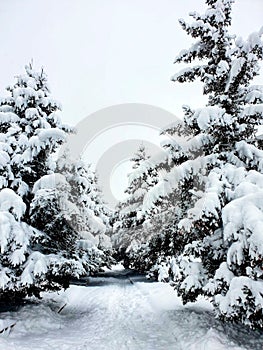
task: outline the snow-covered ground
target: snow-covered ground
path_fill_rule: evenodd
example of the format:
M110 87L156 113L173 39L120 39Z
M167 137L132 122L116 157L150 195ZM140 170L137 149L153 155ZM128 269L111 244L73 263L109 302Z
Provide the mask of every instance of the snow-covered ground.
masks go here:
M173 290L168 284L158 283L148 283L138 276L129 274L127 270L115 270L98 278L89 279L89 287L72 285L66 292L46 294L40 302L36 301L23 307L17 311L1 313L1 328L15 323L14 327L0 334L0 350L79 350L94 349L98 350L145 349L153 350L158 349L168 350L172 349L185 350L217 350L230 349L234 350L249 349L253 350L262 349L263 339L263 333L249 330L243 327L226 324L214 319L210 304L203 300L187 306L183 306ZM58 313L59 309L66 304L66 306Z

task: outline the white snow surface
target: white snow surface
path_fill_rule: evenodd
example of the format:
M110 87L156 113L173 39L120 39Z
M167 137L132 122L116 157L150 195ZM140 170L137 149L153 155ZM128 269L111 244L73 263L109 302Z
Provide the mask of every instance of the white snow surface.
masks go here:
M105 275L99 278L90 278L88 286L80 286L72 285L66 292L44 294L42 300L27 304L18 311L6 312L1 313L0 327L7 329L0 335L0 349L9 350L71 350L106 349L114 350L129 349L194 350L224 350L261 349L263 338L263 334L246 328L222 323L215 319L211 311L211 305L206 301L201 299L195 304L183 306L170 285L162 283L147 283L134 275L126 275L127 271L121 270L121 266L117 266L108 276ZM59 309L65 305L65 307L58 314ZM14 324L13 328L9 327Z

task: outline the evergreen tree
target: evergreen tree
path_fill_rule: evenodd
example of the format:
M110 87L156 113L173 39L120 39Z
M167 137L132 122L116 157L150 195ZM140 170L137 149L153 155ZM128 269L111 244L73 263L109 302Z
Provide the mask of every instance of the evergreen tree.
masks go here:
M255 213L262 213L262 201L258 202L257 195L252 193L252 188L259 193L263 190L259 180L262 176L262 152L257 148L258 144L256 134L258 125L262 124L263 111L262 106L262 93L259 88L249 85L254 76L258 75L259 67L258 60L262 59L263 54L262 31L250 35L247 42L228 34L228 28L231 23L231 6L234 1L207 1L209 7L204 15L192 14L195 20L190 26L181 20L182 28L194 38L199 37L200 41L188 51L184 51L177 57L176 62L191 62L194 58L206 59L207 63L200 66L196 66L175 75L174 81L191 81L198 77L204 84L204 93L209 95L208 103L209 107L193 114L192 121L210 136L211 146L207 149L213 152L215 161L213 166L208 167L206 187L203 195L196 203L194 209L203 207L196 216L192 209L182 227L187 227L198 239L185 248L185 253L201 260L201 262L190 262L184 270L185 276L179 287L188 300L188 294L196 296L196 291L205 290L213 297L218 314L224 318L239 321L252 326L262 327L263 298L258 289L263 286L262 278L261 259L263 253L261 239L257 232L257 227L260 223L260 214L252 227L251 220ZM237 211L247 213L237 218Z
M154 177L154 181L145 194L143 199L142 212L145 219L143 226L143 231L139 240L142 245L135 242L136 249L131 250L129 257L130 266L131 266L143 272L148 272L148 276L156 279L160 279L159 271L170 270L173 274L170 264L174 265L174 260L173 256L178 255L182 252L182 249L189 240L187 236L179 234L178 224L192 204L196 197L197 189L202 186L201 175L196 171L184 178L185 169L182 167L176 168L184 163L190 167L194 159L202 153L199 148L201 144L199 136L195 136L194 131L183 123L176 122L167 126L161 131L163 151L142 163L132 175L134 180L145 178L150 174L158 174L158 177ZM176 186L171 189L171 185L177 181L181 184ZM189 107L184 107L185 114L189 114Z
M9 96L1 99L0 104L1 120L1 132L5 134L8 139L12 160L12 179L9 179L9 187L22 196L27 205L26 213L29 213L29 203L32 198L31 192L36 181L42 176L53 170L54 164L51 156L64 141L70 128L62 124L60 117L60 112L61 108L60 104L51 97L47 81L47 77L42 68L41 72L35 71L31 64L25 67L26 74L18 76L14 85L7 88Z
M112 253L112 247L110 238L108 234L110 230L110 226L109 222L110 218L110 212L103 199L101 191L98 184L98 177L95 171L92 170L90 165L86 165L81 159L75 160L70 159L70 154L65 154L57 161L57 171L64 176L68 184L68 199L70 203L70 207L65 203L61 205L66 207L65 214L66 214L68 222L73 229L77 231L81 239L84 240L89 241L91 246L96 246L101 250L100 254L100 262L98 270L103 264L109 266L113 261L111 257ZM76 215L70 216L70 210L76 213ZM62 197L64 192L62 189L61 195Z
M125 192L128 196L127 198L118 204L118 210L120 217L121 221L120 223L122 228L128 228L137 226L142 223L142 219L138 215L141 210L143 199L149 185L145 178L140 178L132 179L132 177ZM149 158L146 154L145 147L142 143L135 154L131 159L132 165L132 169L135 170L139 167L141 163Z
M145 216L142 213L143 200L145 195L150 187L157 183L158 174L156 170L152 169L143 175L142 177L138 176L134 176L136 172L140 167L143 164L150 158L146 153L145 147L142 143L135 154L131 159L133 171L129 175L129 185L125 191L128 195L126 199L121 202L117 205L117 215L113 226L114 230L114 234L112 238L115 246L119 251L121 259L124 259L124 265L133 267L133 258L137 257L138 253L137 251L142 243L147 239L147 233L144 229L143 224L145 220Z
M262 152L256 135L258 126L262 124L262 91L260 87L250 85L251 80L258 74L259 68L258 62L263 56L262 31L250 35L246 41L229 34L228 29L231 23L231 7L234 0L207 0L208 10L202 15L196 12L190 13L194 20L190 25L180 19L181 27L197 41L189 49L181 51L174 62L191 64L196 58L201 63L182 70L171 79L178 82L195 81L198 77L204 85L204 94L208 95L208 104L205 108L194 110L189 107L184 107L185 118L183 124L175 127L175 131L189 139L177 147L174 165L159 183L146 194L143 210L150 213L157 208L161 211L160 203L164 198L176 209L177 217L173 232L178 245L177 258L177 270L174 276L177 282L176 287L184 302L196 300L198 295L207 294L212 297L217 314L224 319L240 321L253 327L262 327L262 311L263 307L262 292L262 236L259 232L262 213Z
M57 191L52 187L48 190L41 187L40 183L50 182L51 173L55 170L54 155L57 149L64 141L70 129L61 123L59 115L60 105L51 97L47 82L47 77L44 71L36 72L30 64L26 69L26 74L17 77L15 85L8 88L9 96L0 100L0 235L0 246L1 250L0 263L0 299L16 301L28 295L36 295L45 290L56 290L68 286L70 277L85 273L85 267L79 258L73 255L76 235L69 236L66 222L59 212L57 197ZM54 219L61 231L52 231L49 226ZM66 254L64 250L72 250L72 254Z
M64 154L58 159L56 172L64 176L69 186L68 192L69 199L76 207L76 209L80 215L72 219L71 225L76 228L76 230L84 235L86 231L90 233L94 236L99 233L105 232L106 228L103 220L100 216L98 210L101 203L98 197L99 190L97 186L97 182L95 174L91 170L89 165L85 165L79 158L78 160L70 159L70 154Z
M58 254L68 261L69 270L64 272L63 278L64 280L64 286L72 278L79 277L79 274L96 274L104 265L109 267L112 262L111 257L96 246L96 239L89 230L89 227L83 231L84 226L88 220L85 215L89 213L89 223L92 218L90 209L85 211L85 197L80 194L76 203L76 188L72 188L73 185L77 187L82 184L82 195L85 188L85 178L80 179L79 177L69 183L64 175L57 173L44 176L35 183L34 190L34 198L31 205L31 212L32 224L40 230L45 232L48 239L42 243L42 250L47 254ZM76 273L76 266L79 266L78 273ZM73 171L71 176L76 176ZM81 163L78 162L78 170ZM72 164L71 169L76 167Z

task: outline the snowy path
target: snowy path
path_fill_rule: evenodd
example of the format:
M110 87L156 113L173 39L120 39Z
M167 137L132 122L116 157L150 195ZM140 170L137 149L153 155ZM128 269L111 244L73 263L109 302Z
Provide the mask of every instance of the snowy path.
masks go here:
M39 303L28 305L16 312L2 314L1 318L5 318L6 322L15 320L16 324L9 336L5 334L0 337L0 349L7 350L85 350L89 349L108 350L134 349L193 350L249 349L253 350L262 349L263 334L246 330L241 327L225 325L218 321L214 320L209 304L203 301L187 307L183 307L170 285L161 283L146 283L138 276L129 276L127 270L111 272L108 276L91 279L89 287L81 286L71 286L68 291L57 294L53 293ZM67 303L64 309L58 314L59 307Z

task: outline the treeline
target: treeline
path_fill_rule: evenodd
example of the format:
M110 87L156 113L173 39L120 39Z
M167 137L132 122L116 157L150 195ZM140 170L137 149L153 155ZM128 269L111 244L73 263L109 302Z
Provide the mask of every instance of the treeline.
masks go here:
M126 266L138 269L161 281L170 281L184 302L194 301L200 296L206 296L212 301L216 315L225 320L241 322L252 327L263 328L263 161L262 140L256 135L263 120L263 87L251 85L253 78L259 74L259 62L263 56L262 29L252 34L245 40L230 34L232 0L206 0L207 8L205 14L191 13L192 21L188 23L181 19L180 23L183 30L195 40L194 44L188 49L181 51L175 60L175 64L184 63L188 66L175 74L171 80L182 83L200 80L203 84L203 92L208 98L208 103L204 108L194 109L189 106L183 106L184 117L181 123L176 123L163 129L161 134L167 136L167 141L162 143L166 155L148 158L142 146L136 154L133 172L129 175L128 198L119 204L114 219L114 244L119 250L119 258L124 260Z

